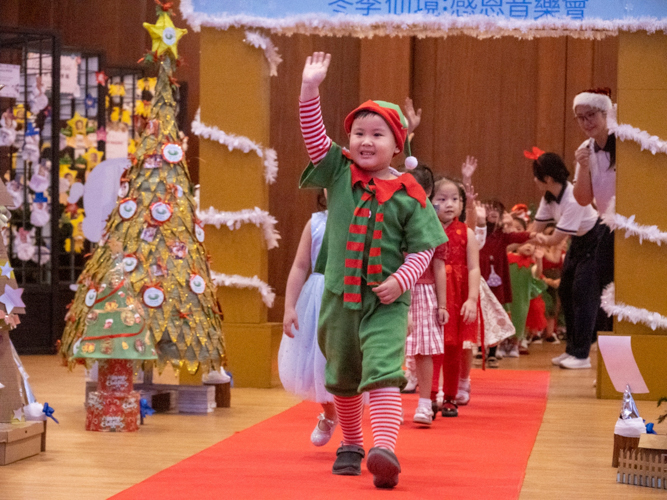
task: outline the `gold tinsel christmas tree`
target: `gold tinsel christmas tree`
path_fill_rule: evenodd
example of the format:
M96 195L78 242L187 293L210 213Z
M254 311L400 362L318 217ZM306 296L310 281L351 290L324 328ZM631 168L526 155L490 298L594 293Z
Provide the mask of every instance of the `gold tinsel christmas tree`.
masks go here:
M210 276L202 224L196 219L196 205L176 122L176 103L173 92L177 88L172 76L176 65L178 40L186 31L174 27L168 11L158 8L158 19L155 25L144 23L153 40L152 52L146 57L159 63L159 71L150 113L131 167L123 173L118 203L109 218L103 238L78 280L78 289L67 316L60 352L71 368L74 363L72 347L83 335L90 306L86 305L86 296L90 290L96 290L113 267L113 259L106 241L112 238L122 243L125 256L123 262L133 288L146 310L146 323L158 355L157 365L160 373L169 362L177 369L185 368L192 374L201 368L203 372L219 368L224 359L221 313Z

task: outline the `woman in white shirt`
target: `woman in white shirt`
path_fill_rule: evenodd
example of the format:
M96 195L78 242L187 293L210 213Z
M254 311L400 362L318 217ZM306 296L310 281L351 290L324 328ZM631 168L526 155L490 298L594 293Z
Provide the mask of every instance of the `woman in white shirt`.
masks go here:
M585 206L594 202L601 214L608 210L615 195L616 187L616 136L609 132L608 115L613 112L610 88L588 90L580 93L575 98L573 104L574 113L581 129L589 137L574 154L577 162L574 185L574 197L580 205ZM598 246L596 250L596 258L601 292L614 278L614 235L608 226L600 224L598 231ZM597 329L601 331L611 331L613 327L613 318L600 311L598 318Z
M565 353L553 359L553 364L570 369L582 369L591 367L589 353L595 332L597 313L600 306L600 297L595 256L598 239L598 214L591 205L582 206L575 200L572 183L568 182L569 172L560 157L554 153L542 153L533 163L533 171L536 184L543 194L533 225L531 230L541 233L550 222L556 223L556 228L552 235L538 234L536 238L539 244L550 246L558 245L569 236L573 239L564 260L559 293L565 317L567 333L567 344Z

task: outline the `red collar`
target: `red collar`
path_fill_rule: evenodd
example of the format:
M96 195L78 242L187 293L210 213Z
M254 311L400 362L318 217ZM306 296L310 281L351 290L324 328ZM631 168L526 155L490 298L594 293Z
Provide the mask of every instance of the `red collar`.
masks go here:
M508 264L516 264L520 268L531 268L534 263L532 257L523 256L519 254L513 253L508 253Z
M412 175L405 174L393 179L387 180L375 179L366 171L353 164L350 164L352 187L361 182L365 187L372 179L375 186L376 197L380 205L389 200L396 192L404 188L409 196L416 200L421 204L422 208L426 208L426 195L422 187L417 182Z

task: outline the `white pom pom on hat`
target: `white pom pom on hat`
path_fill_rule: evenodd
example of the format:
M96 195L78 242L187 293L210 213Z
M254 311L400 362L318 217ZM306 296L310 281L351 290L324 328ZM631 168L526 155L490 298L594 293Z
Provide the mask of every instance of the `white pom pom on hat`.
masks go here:
M416 157L412 156L409 156L405 158L405 163L404 161L405 167L406 169L411 170L415 169L418 165L418 161Z

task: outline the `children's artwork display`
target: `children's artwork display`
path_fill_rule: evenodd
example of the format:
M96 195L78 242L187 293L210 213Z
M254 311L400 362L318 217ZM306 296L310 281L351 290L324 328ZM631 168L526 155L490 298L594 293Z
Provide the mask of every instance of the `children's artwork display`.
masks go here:
M35 402L27 379L27 375L13 346L9 336L9 331L14 329L20 322L18 315L25 312L24 305L21 296L24 290L19 288L3 242L0 239L0 383L0 423L10 423L16 420L21 421L23 414L23 408L29 404ZM12 203L12 198L7 191L4 185L0 180L0 206L4 206ZM3 233L8 230L6 220L1 223Z
M98 246L79 278L77 292L67 316L60 352L64 360L72 367L83 356L87 365L94 356L106 357L105 350L111 353L133 354L134 359L142 359L154 346L157 356L157 367L160 373L169 362L176 369L184 369L192 373L219 369L224 359L224 350L220 309L211 279L207 256L195 214L196 204L184 154L185 150L176 121L176 85L173 75L176 65L176 41L169 39L157 51L159 70L144 129L134 155L130 155L131 165L123 174L117 204L110 215ZM120 339L89 340L86 336L94 316L96 328L112 332L117 328L131 328L123 322L123 313L99 308L114 307L111 303L102 305L92 293L106 294L99 289L114 264L111 252L106 242L113 238L122 244L127 273L127 285L137 297L134 305L143 309L146 315L141 345ZM159 9L158 23L145 26L153 37L167 36L173 30L169 12ZM108 298L120 308L123 301ZM127 311L124 318L129 322L131 316ZM124 90L115 89L113 94L120 94Z

